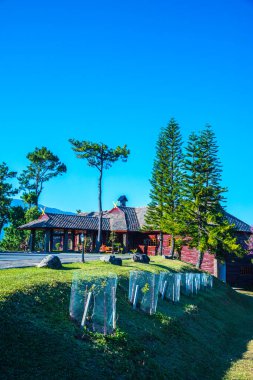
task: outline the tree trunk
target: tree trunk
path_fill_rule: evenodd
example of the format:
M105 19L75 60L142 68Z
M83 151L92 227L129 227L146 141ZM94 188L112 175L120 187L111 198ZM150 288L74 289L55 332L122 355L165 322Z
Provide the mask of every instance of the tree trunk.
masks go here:
M198 259L196 265L197 268L200 269L201 269L202 261L203 263L204 252L200 251L198 251Z
M101 168L99 177L98 186L98 206L99 210L98 223L98 232L97 236L95 252L99 252L102 242L102 183L103 169Z
M0 235L2 230L4 225L4 222L1 221L0 224Z
M173 233L171 236L171 247L170 254L172 259L174 258L175 250L175 239Z
M163 234L161 231L159 237L159 243L160 241L158 251L158 255L161 255L162 257L163 253Z
M182 249L181 249L177 251L177 259L181 261L181 259Z

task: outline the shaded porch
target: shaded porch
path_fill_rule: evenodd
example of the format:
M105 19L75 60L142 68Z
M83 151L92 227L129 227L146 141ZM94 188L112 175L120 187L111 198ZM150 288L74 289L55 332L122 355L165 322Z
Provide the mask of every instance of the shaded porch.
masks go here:
M32 229L31 232L29 242L29 250L34 252L36 246L38 247L36 238L37 240L38 231L43 231L44 235L43 242L40 242L39 248L45 252L81 252L82 248L81 235L84 234L84 241L86 252L90 252L94 251L97 233L97 231L76 230L62 229Z
M44 229L31 229L28 245L31 252L38 250L46 252L63 252L67 253L76 252L82 252L82 246L81 235L85 236L84 237L84 248L85 252L89 253L95 251L96 240L97 236L97 230L83 230L51 228L51 229L46 228ZM116 232L117 237L116 240L119 245L123 248L123 252L128 252L130 248L128 240L128 233L122 233ZM111 245L110 238L110 231L102 231L102 245L107 246ZM40 231L44 234L43 241L41 241L41 236L39 243L37 239Z

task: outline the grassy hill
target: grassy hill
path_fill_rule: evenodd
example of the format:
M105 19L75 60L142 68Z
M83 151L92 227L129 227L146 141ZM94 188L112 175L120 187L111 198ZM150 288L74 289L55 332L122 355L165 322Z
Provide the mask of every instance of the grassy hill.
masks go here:
M65 265L63 270L58 271L34 268L1 270L0 275L0 352L1 367L0 379L62 379L180 379L253 379L253 298L245 294L239 294L226 285L215 279L214 288L193 297L182 297L180 304L176 305L159 299L157 313L151 317L139 311L133 311L127 300L128 280L129 271L137 268L158 272L162 270L182 271L194 270L192 266L179 262L155 258L148 266L125 261L122 267L116 267L105 263L95 262ZM99 334L92 334L84 340L80 340L80 330L69 320L68 313L71 280L74 270L84 270L95 275L102 275L108 272L116 272L120 277L117 293L117 310L118 318L116 335L109 337L105 337Z

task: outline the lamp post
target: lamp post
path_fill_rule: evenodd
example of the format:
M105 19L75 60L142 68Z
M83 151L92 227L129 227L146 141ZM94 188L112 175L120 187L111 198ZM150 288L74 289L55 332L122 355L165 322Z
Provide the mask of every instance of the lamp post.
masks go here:
M82 248L82 259L81 260L83 264L85 262L84 257L84 240L85 238L83 232L80 237L81 238Z

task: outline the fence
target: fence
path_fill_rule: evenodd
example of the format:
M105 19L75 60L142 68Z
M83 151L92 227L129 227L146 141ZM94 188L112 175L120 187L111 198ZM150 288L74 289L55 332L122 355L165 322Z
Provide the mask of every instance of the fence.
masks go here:
M106 334L110 334L116 329L116 300L117 278L117 274L109 274L104 277L93 277L82 271L79 271L74 273L71 289L70 303L69 310L71 318L77 322L81 327L85 327L90 331ZM129 292L128 297L133 306L133 309L139 308L150 315L156 313L159 291L163 300L164 298L178 303L180 299L180 292L186 295L191 295L196 294L202 289L213 288L213 276L206 273L177 273L161 272L160 275L144 271L131 271L129 281Z
M182 273L181 278L181 293L188 296L194 294L194 280L193 273Z
M181 290L182 294L187 295L191 295L196 294L202 289L206 290L208 288L212 289L213 285L213 276L206 273L182 273L181 280Z
M130 271L129 288L129 300L133 305L133 309L139 308L146 313L150 314L154 314L156 311L158 299L159 285L159 275L148 272L142 271Z
M74 274L71 290L70 305L69 310L71 318L77 322L81 327L85 326L88 330L105 334L111 334L116 327L116 299L117 277L115 274L110 274L103 278L93 277L79 271Z
M162 299L167 299L172 301L173 302L179 302L180 298L180 296L181 274L176 274L165 272L161 272L160 274L160 278L159 291L161 295Z
M213 288L213 276L209 274L205 273L201 273L201 288L207 289L208 288Z

